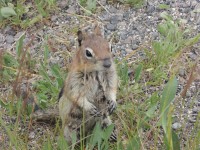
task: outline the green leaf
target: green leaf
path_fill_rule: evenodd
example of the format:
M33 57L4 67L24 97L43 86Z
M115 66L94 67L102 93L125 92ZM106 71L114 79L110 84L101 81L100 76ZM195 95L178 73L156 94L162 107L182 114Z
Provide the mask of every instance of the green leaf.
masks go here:
M140 139L137 135L136 137L133 137L129 142L126 150L139 150L140 148Z
M91 11L95 11L96 7L96 0L87 0L87 7L86 8Z
M102 132L101 127L99 123L97 123L93 131L93 134L91 138L90 137L90 142L91 146L90 149L94 149L95 146L98 142L98 145L99 147L102 139Z
M138 82L140 78L141 72L143 67L141 63L136 69L135 74L135 81Z
M49 57L49 49L47 44L45 44L44 49L44 63L46 66L47 62L47 61Z
M68 145L66 139L65 140L64 136L59 136L58 139L58 150L63 150L68 148Z
M172 136L173 146L173 150L180 150L180 141L176 133L172 130Z
M114 130L114 124L112 124L106 128L103 134L103 138L104 140L108 140L109 139L111 135L113 130Z
M8 109L9 108L9 104L7 104L0 99L0 106L5 108Z
M16 50L18 58L20 57L23 47L23 42L25 35L22 35L18 41L17 40L16 46Z
M150 118L154 117L155 113L155 111L157 108L157 104L155 104L151 107L150 107L146 113L146 115Z
M168 109L171 103L174 99L176 94L177 88L177 81L175 77L171 79L170 79L166 86L165 87L162 94L161 101L160 114L162 122L162 126L164 130L165 134L167 130L167 118L168 110L170 109Z
M168 20L173 20L171 16L166 12L165 11L161 13L160 16L165 19Z
M170 7L170 6L165 4L161 4L157 7L160 9L169 9Z
M17 15L13 8L9 7L2 7L0 11L1 15L5 18L6 18Z

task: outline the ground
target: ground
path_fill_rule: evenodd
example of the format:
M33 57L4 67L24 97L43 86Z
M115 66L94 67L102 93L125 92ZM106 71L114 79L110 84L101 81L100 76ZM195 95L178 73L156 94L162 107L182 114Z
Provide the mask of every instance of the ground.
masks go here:
M46 10L48 14L47 15L39 11L39 15L33 17L35 12L36 3L27 0L25 4L29 11L22 16L20 24L15 20L4 19L1 25L0 34L0 110L2 118L0 121L0 149L8 149L12 147L26 149L39 149L53 147L52 149L58 149L60 132L59 123L37 122L31 119L32 105L36 102L42 108L46 108L53 107L56 103L57 96L64 80L73 55L76 51L77 43L76 33L78 29L90 31L97 24L101 27L106 39L112 43L112 48L120 79L119 89L117 97L118 107L112 117L119 132L119 140L116 144L110 144L108 149L120 149L120 145L128 149L131 144L130 149L168 149L164 136L165 134L165 124L159 120L163 120L161 110L163 97L167 91L165 87L169 86L168 93L165 100L170 100L174 89L175 94L170 103L168 114L168 122L167 127L170 128L169 133L177 133L181 149L200 149L200 116L200 53L199 46L200 16L199 14L200 4L198 0L163 0L159 1L148 0L139 5L132 5L118 1L111 1L102 0L96 1L95 8L91 12L86 10L91 8L83 1L71 1L59 0ZM171 81L177 81L177 83L171 82L176 86L166 85ZM26 24L22 22L29 18L33 18ZM139 144L131 145L132 140ZM35 19L38 20L34 23L29 23ZM165 135L169 141L170 136Z

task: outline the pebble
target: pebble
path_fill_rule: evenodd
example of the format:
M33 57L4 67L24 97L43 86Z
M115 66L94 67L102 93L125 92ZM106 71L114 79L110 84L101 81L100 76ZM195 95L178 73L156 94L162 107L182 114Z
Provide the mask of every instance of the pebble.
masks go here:
M131 46L132 50L136 50L138 47L138 45L134 44Z
M197 55L193 53L192 54L191 52L190 57L192 60L196 60L197 59Z
M35 137L35 132L30 132L29 136L27 137L30 139L34 139Z
M155 6L151 5L149 7L148 5L146 12L150 14L150 13L154 12L155 8Z
M114 13L113 14L117 12L118 10L113 6L111 4L109 9L108 9L110 13Z
M107 29L111 31L112 31L116 30L117 26L118 25L109 23L108 25L107 23Z
M107 4L107 0L100 0L100 4L104 6Z
M9 26L7 26L4 30L5 34L7 34L13 36L17 33L16 32L14 29Z
M65 9L69 7L68 6L69 0L62 0L62 1L58 3L58 5L61 9Z
M12 44L14 41L14 37L11 35L7 35L5 39L5 40L8 44Z
M173 123L172 126L173 129L180 129L181 127L181 123L175 122L177 123Z
M76 9L75 6L70 6L67 10L66 12L71 14L75 14L76 13Z
M182 77L186 76L185 75L185 70L181 68L179 70L179 75Z
M57 20L57 16L55 15L54 14L51 18L52 23L53 22Z

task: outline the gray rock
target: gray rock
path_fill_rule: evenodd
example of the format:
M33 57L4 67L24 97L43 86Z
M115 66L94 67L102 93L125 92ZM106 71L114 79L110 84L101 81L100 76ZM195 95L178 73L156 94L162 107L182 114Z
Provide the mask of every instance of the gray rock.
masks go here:
M128 53L128 54L134 51L131 49L125 49L126 53Z
M121 39L124 40L127 38L127 34L123 32L123 33L120 34Z
M148 12L146 13L150 13L154 12L155 8L155 6L151 5L149 6L148 6L146 11Z
M117 22L122 21L123 17L122 15L114 15L116 16L112 16L110 20L111 23L114 24L119 23Z
M117 25L118 30L122 31L125 30L126 30L127 26L125 21L121 22L120 21Z
M197 59L197 55L193 53L192 52L189 56L192 60L196 60Z
M107 0L100 0L100 3L104 6L107 4Z
M159 34L156 32L152 32L152 36L154 40L155 39L157 38Z
M116 13L118 11L115 7L111 5L109 9L108 9L110 13Z
M132 50L136 50L138 47L138 45L134 44L131 46Z
M181 128L181 124L177 122L175 123L173 123L172 126L173 129L177 129Z
M34 132L30 132L30 133L28 137L30 139L34 139L35 137L35 133Z
M14 36L16 33L16 31L12 28L9 26L7 26L4 30L5 34L8 34Z
M5 39L5 40L8 44L12 44L14 41L14 37L11 35L7 35Z
M181 68L179 70L179 74L181 77L185 76L185 70Z
M58 6L62 9L66 9L67 8L69 4L68 0L62 0L62 1L58 3Z
M51 18L52 23L53 22L57 20L57 16L55 15L54 14Z
M67 10L66 12L68 13L75 14L76 13L76 9L75 6L70 6Z
M113 31L116 30L117 26L116 24L109 24L111 23L107 24L106 28L109 30Z
M192 110L193 113L198 113L199 110L200 112L200 109L197 108L199 107L194 107Z

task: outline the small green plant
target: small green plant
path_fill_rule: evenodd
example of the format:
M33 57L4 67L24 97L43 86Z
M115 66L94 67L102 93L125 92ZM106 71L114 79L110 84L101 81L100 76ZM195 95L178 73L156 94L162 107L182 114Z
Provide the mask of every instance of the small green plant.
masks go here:
M55 0L50 0L40 1L36 0L32 5L28 5L22 0L20 0L16 2L16 3L12 1L0 1L0 19L1 23L0 26L4 26L7 24L18 25L23 28L26 28L31 26L35 23L39 21L44 17L46 17L48 16L50 11L55 5Z
M118 0L123 3L128 4L135 7L140 7L144 2L144 0Z
M144 66L149 66L147 67L149 68L145 67L144 69L149 70L151 70L152 74L152 82L155 82L155 84L159 83L166 79L167 79L167 73L163 71L171 60L173 59L175 55L181 52L184 48L188 47L197 42L200 38L200 34L199 34L193 38L190 38L186 35L190 32L189 31L188 29L184 29L179 25L182 24L178 21L173 21L172 17L170 16L166 13L162 13L161 16L164 20L164 22L158 25L158 30L160 34L160 39L157 41L153 41L152 44L152 51L146 50L148 49L145 50L146 58L148 59L147 62L151 62L150 64L146 65L144 61Z
M41 107L41 108L45 108L49 102L56 102L54 101L58 99L58 94L63 85L66 75L65 73L61 71L60 67L56 64L52 65L49 65L48 61L49 57L49 50L47 45L45 45L44 48L45 48L44 53L44 63L42 62L40 62L40 66L39 73L42 77L42 79L35 82L34 86L37 94L37 98Z
M85 12L86 14L90 15L90 14L95 12L97 3L96 0L79 0L80 4L86 9Z

